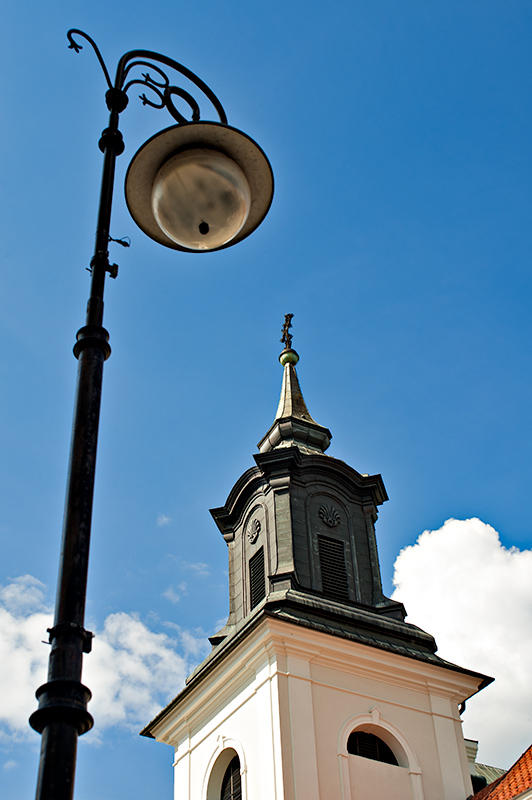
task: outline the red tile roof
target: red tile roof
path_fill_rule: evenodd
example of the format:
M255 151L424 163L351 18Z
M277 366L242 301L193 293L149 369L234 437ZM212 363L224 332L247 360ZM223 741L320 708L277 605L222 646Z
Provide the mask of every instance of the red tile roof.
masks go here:
M493 782L483 789L473 795L473 800L510 800L516 797L527 789L532 788L532 744L520 757L505 775Z

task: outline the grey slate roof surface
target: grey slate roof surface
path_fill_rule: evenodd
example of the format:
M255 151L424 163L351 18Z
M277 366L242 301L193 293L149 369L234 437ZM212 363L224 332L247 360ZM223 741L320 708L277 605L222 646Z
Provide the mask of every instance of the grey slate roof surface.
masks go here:
M488 785L505 774L507 770L484 764L477 762L470 765L470 773L486 779Z

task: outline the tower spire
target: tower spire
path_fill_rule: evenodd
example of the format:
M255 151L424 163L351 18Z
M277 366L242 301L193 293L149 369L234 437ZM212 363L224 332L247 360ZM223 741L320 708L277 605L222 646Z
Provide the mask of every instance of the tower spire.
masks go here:
M303 397L295 367L299 360L299 355L292 347L293 335L289 332L292 325L293 314L286 314L282 332L281 342L286 346L279 356L279 360L284 369L283 380L278 408L273 424L258 445L260 452L266 452L281 447L295 446L304 452L311 453L322 453L328 448L332 435L330 431L317 423L310 414Z

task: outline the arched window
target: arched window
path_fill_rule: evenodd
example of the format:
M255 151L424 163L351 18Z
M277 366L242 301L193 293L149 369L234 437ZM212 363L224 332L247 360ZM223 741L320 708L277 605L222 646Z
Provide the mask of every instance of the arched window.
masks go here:
M347 745L347 750L349 754L356 755L366 758L398 766L398 761L390 747L381 739L371 733L357 730L351 733L348 738Z
M241 800L242 795L241 790L240 761L237 755L235 756L228 765L223 778L221 787L220 800Z

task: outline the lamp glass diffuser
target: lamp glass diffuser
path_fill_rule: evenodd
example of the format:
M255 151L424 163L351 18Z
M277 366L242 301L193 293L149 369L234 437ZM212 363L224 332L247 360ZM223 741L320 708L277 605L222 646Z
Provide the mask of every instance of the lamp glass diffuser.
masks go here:
M236 162L222 152L206 148L190 148L170 157L159 169L154 179L152 191L152 208L155 219L163 232L179 246L192 250L211 250L227 244L240 232L248 217L251 204L251 191L244 172Z

